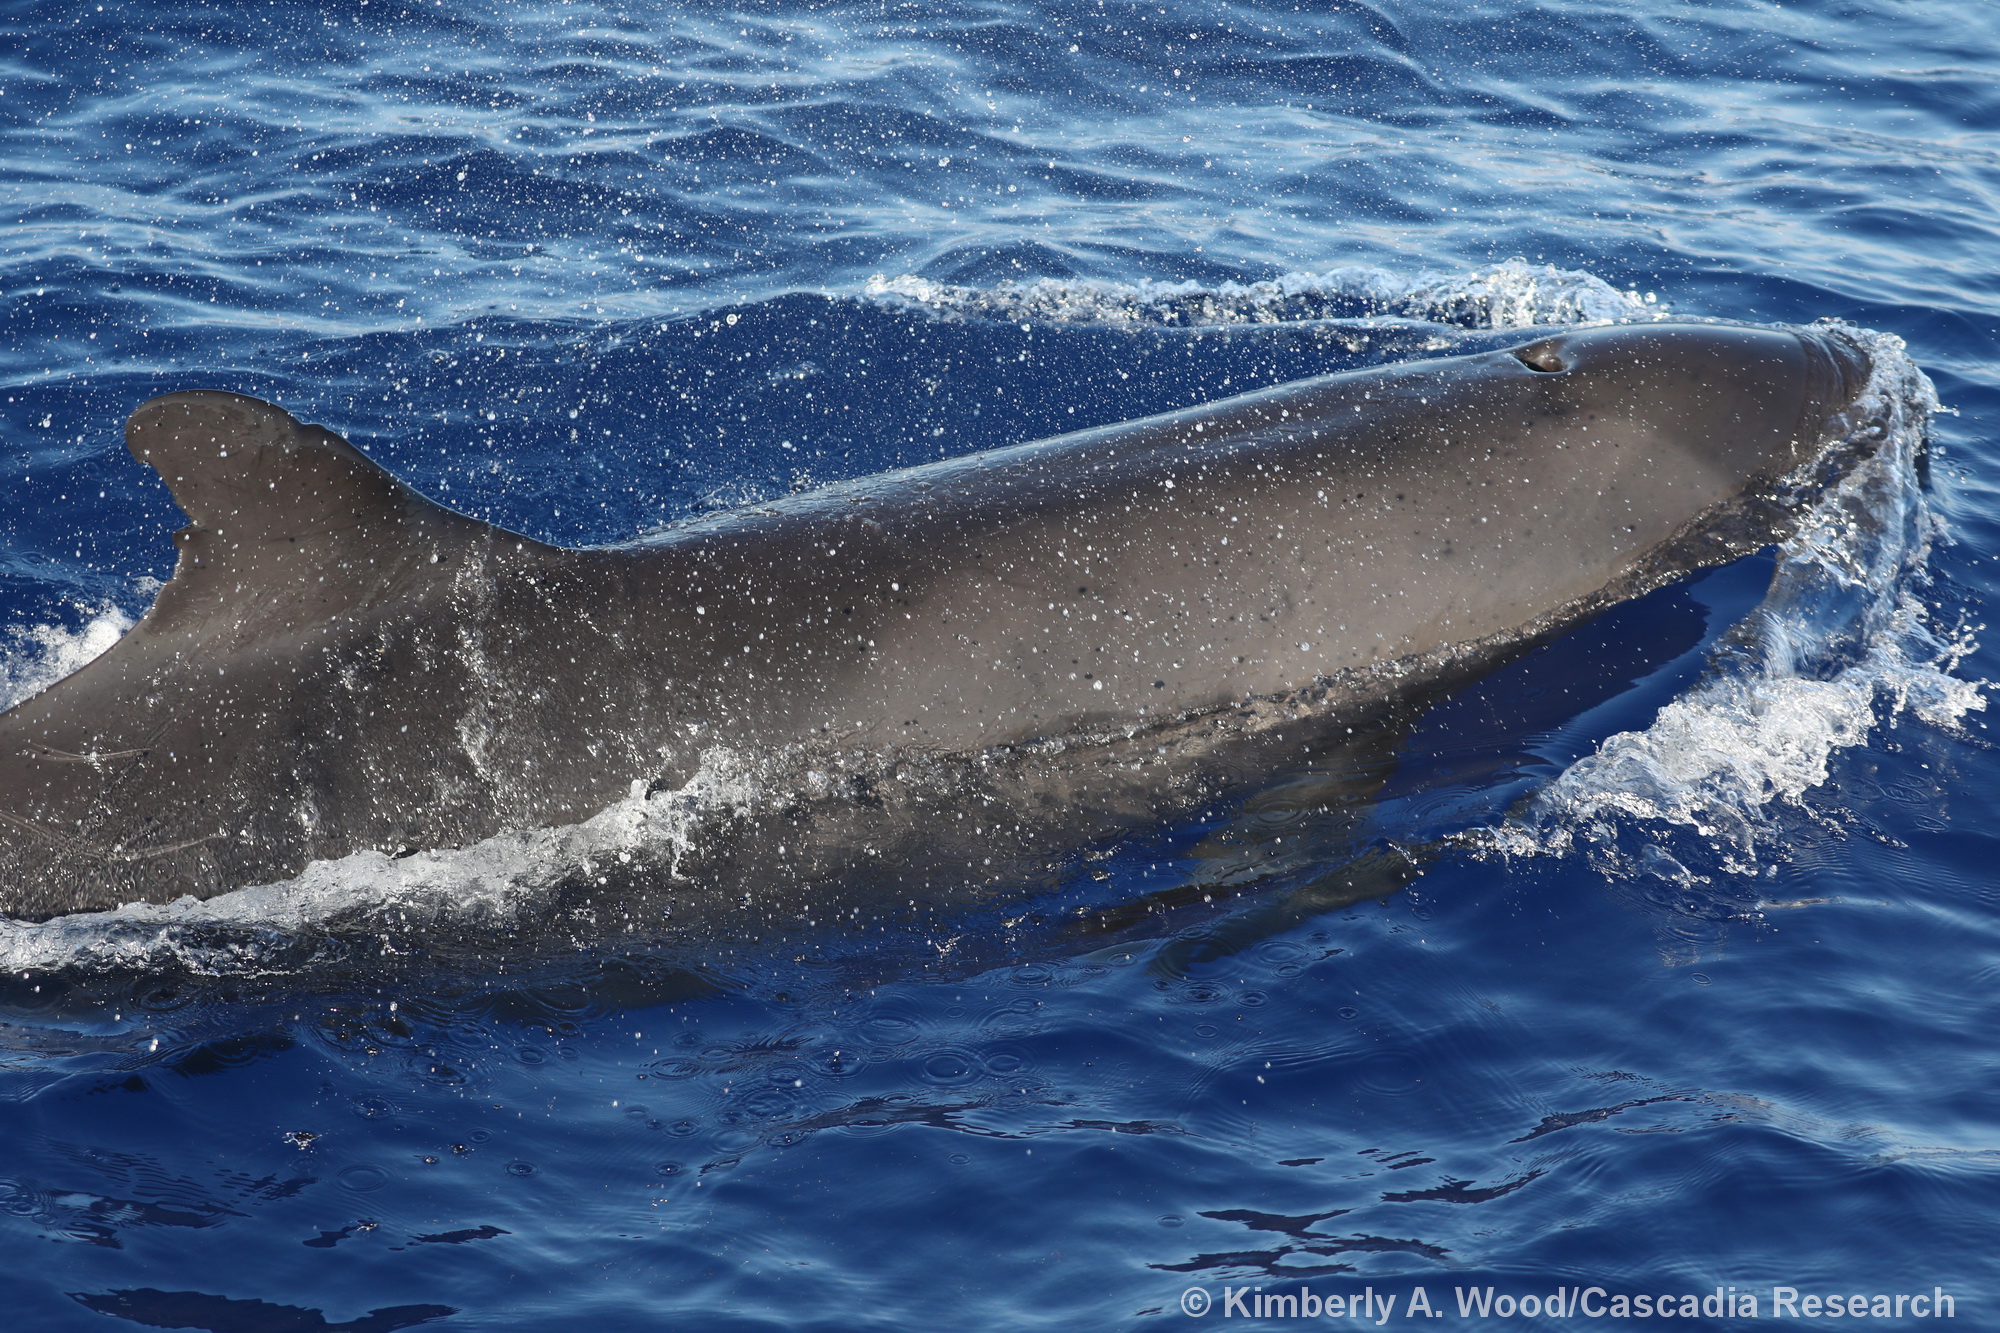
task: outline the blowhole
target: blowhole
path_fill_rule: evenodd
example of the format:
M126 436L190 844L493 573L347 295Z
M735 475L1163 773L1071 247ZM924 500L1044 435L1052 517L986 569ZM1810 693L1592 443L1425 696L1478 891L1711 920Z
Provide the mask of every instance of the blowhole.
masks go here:
M1562 356L1555 340L1545 340L1512 351L1514 356L1530 369L1540 373L1558 373L1570 369L1569 364Z

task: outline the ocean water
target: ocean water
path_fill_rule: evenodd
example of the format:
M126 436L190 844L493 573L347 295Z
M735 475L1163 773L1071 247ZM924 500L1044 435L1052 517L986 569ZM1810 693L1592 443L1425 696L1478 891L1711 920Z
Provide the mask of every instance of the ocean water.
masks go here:
M1152 831L985 907L722 943L612 938L575 928L577 870L621 844L628 815L458 853L345 862L213 902L0 925L0 1293L18 1330L1157 1329L1308 1323L1254 1303L1282 1293L1341 1327L1639 1327L1574 1308L1581 1289L1711 1298L1658 1327L1753 1329L1785 1321L1772 1294L1890 1296L1878 1329L1929 1324L1903 1296L1949 1294L1958 1327L2000 1328L2000 879L1987 691L2000 505L2000 24L1979 0L1347 3L534 4L356 0L347 5L11 3L0 9L0 456L0 698L27 697L108 649L169 577L178 511L118 433L133 405L170 388L233 388L332 426L443 503L559 543L615 543L719 508L1323 372L1503 344L1524 328L1665 318L1847 325L1873 348L1890 441L1786 543L1612 611L1430 711L1388 757L1389 780L1356 825L1281 858L1256 833L1312 827L1311 804L1283 799Z

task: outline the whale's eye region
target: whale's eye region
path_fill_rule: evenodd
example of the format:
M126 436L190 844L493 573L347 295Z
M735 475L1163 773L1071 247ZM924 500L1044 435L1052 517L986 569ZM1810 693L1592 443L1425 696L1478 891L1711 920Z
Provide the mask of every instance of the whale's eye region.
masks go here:
M1530 369L1540 373L1559 373L1570 368L1555 340L1544 340L1513 351L1513 355Z

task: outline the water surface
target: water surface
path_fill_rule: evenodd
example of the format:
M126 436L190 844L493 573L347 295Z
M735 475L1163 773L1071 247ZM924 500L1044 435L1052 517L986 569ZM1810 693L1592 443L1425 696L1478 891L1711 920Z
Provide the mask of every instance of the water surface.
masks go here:
M18 699L102 652L170 574L176 509L117 433L135 403L170 388L233 388L333 426L444 503L561 543L616 542L732 504L1349 367L1494 345L1525 326L1677 317L1850 324L1879 334L1899 446L1802 540L1656 594L1554 643L1420 721L1358 839L1242 877L1206 825L1167 826L997 907L697 953L537 937L547 867L510 862L394 876L333 873L230 904L0 929L0 1282L23 1329L1189 1328L1183 1290L1330 1294L1428 1290L1452 1328L1588 1322L1459 1315L1450 1290L1756 1291L1952 1292L1971 1327L1998 1320L1995 800L2000 774L1979 708L2000 532L1992 442L2000 420L2000 40L1982 3L1085 4L402 5L354 6L9 4L0 18L0 429L15 500L0 517L0 675ZM1389 896L1346 901L1322 881L1354 864Z

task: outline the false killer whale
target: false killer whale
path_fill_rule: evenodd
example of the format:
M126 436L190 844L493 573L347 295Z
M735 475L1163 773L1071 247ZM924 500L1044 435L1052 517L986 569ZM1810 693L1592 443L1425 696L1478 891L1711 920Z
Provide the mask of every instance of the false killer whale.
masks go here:
M1839 331L1664 324L1563 331L1513 348L1309 379L1181 411L890 473L705 518L617 548L562 549L462 516L412 492L335 433L252 398L207 389L172 393L140 405L125 428L132 455L158 470L185 515L175 572L146 616L108 654L0 717L0 911L27 918L217 893L294 876L315 860L461 846L507 831L573 824L626 798L680 789L720 752L750 757L792 794L677 871L729 899L804 891L858 860L905 887L990 868L995 828L1034 838L1037 852L1211 798L1270 762L1475 677L1612 604L1761 546L1881 428L1860 418L1868 355Z

